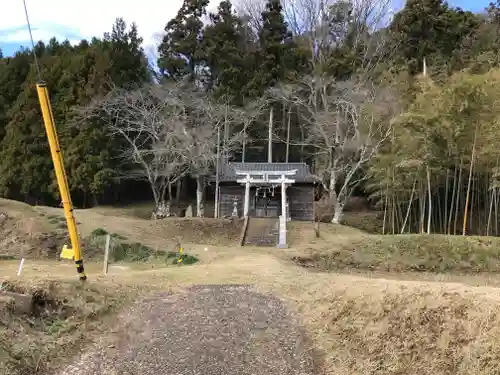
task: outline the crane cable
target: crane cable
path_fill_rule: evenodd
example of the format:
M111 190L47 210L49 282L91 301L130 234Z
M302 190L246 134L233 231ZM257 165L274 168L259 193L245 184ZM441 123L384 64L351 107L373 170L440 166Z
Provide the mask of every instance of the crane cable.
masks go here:
M26 3L26 0L23 1L26 19L31 41L37 77L36 88L48 141L56 176L61 198L67 223L68 231L71 243L71 249L68 249L66 245L62 248L61 258L72 259L74 260L79 278L82 282L88 278L85 273L79 237L75 219L73 213L73 208L68 183L58 139L52 109L46 84L42 79L39 62L36 54L34 41Z
M27 7L26 0L23 0L24 9L25 13L26 20L30 38L32 47L32 52L34 57L34 61L37 74L37 77L38 81L41 81L41 72L37 56L35 50L35 46L32 31L31 24L29 18Z

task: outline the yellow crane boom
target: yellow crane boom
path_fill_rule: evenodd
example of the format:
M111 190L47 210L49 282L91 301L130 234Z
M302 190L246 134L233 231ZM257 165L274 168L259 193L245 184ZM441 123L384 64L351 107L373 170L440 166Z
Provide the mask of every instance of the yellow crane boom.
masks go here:
M63 254L74 259L79 277L82 281L86 280L86 275L84 269L81 247L75 219L73 213L73 208L66 173L64 167L62 155L60 148L50 101L46 84L45 82L39 81L36 86L44 123L57 180L62 202L67 223L68 230L71 243L71 249L63 249Z

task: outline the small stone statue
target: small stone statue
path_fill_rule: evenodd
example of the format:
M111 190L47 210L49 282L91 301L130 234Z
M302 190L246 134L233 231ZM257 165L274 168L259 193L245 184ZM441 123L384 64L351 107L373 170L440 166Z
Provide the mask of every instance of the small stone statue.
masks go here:
M233 208L232 215L230 216L237 218L238 216L237 202L236 198L233 202Z

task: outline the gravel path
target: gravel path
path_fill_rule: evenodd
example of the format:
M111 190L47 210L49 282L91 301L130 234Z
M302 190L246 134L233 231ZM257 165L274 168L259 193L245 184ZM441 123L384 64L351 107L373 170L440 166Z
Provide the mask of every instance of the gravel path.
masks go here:
M85 354L72 366L59 373L59 375L130 375L134 374L153 375L315 375L312 357L301 329L294 318L279 299L254 292L249 286L210 285L193 287L184 292L171 295L159 295L136 304L121 318L123 323L114 336L113 341L107 340Z

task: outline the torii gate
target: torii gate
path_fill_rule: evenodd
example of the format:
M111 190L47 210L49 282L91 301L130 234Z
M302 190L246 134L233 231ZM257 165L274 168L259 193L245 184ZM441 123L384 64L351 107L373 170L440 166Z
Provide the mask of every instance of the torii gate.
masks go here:
M244 217L247 217L249 212L250 188L250 184L274 184L281 185L281 198L282 212L280 218L280 231L278 247L282 248L287 247L286 238L287 205L286 192L286 188L296 181L292 179L288 176L294 176L298 170L283 171L246 171L236 170L236 175L245 176L244 178L237 179L237 183L245 184L244 211ZM269 178L270 175L275 176L280 176L280 178ZM262 178L253 178L252 175L257 176L262 176Z

